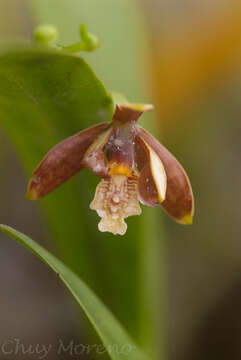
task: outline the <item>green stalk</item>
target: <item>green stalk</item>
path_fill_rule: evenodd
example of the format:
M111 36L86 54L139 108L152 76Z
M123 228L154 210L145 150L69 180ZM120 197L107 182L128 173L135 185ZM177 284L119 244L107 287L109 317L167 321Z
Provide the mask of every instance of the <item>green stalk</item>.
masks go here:
M141 325L142 323L141 332L142 345L147 353L150 355L151 359L156 360L165 359L165 312L165 276L164 261L165 257L164 240L164 236L163 229L161 225L161 215L158 208L144 209L144 218L142 222L142 234L140 248L140 289L142 302Z

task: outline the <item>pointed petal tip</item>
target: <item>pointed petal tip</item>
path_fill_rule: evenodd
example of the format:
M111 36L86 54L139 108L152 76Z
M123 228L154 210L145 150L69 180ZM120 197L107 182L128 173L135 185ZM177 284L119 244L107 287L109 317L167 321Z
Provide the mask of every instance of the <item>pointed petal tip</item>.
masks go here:
M181 223L179 224L188 225L192 225L193 223L193 214L191 213L186 215L185 216L177 222Z
M161 193L158 193L158 199L160 203L160 204L165 201L166 195L166 190L164 194L164 191L162 195L159 194Z
M24 197L26 200L37 200L38 198L38 197L35 191L27 191L27 192Z
M24 198L27 200L37 200L39 198L37 193L35 189L33 188L32 187L32 180L34 179L30 179L30 180L27 187L27 191Z

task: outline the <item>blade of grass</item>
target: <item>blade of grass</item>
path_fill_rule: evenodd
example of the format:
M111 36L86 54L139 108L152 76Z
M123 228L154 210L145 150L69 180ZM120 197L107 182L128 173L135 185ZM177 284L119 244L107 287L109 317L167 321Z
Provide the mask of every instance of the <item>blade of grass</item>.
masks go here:
M147 358L143 352L137 347L130 337L107 308L97 297L87 285L65 265L41 246L27 236L6 225L0 225L0 230L18 242L37 256L44 262L54 271L56 272L78 302L100 337L111 359L115 360L119 360L123 359L128 360L147 360Z

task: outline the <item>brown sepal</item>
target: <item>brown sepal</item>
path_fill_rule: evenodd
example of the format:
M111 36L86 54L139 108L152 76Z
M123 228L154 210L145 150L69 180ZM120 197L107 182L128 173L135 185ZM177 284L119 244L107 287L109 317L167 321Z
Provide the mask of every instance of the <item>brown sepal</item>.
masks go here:
M81 162L84 154L88 148L97 137L110 126L110 123L105 122L91 127L76 134L64 140L51 149L45 156L34 172L34 177L29 182L26 197L27 199L34 200L44 196L59 186L81 170L82 166Z
M192 223L192 219L194 212L194 200L191 186L188 178L184 170L180 164L170 152L162 145L147 131L141 127L137 125L138 137L142 139L154 150L161 160L164 166L167 177L167 185L166 198L161 204L168 214L178 222L184 224L188 224ZM159 199L156 196L156 202ZM152 202L154 203L155 201L153 198Z

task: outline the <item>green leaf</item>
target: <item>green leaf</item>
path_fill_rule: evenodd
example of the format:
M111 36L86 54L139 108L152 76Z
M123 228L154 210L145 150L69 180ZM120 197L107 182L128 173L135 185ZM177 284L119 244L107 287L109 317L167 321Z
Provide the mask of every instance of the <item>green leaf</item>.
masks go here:
M0 225L0 230L11 237L36 255L42 260L54 271L58 274L60 278L73 295L85 313L103 342L103 343L112 360L119 360L123 359L128 360L142 360L147 359L141 350L134 344L132 340L115 318L102 302L97 297L84 282L59 260L30 238L10 227L5 225Z
M39 47L20 46L0 51L0 123L12 141L29 175L48 150L61 140L99 121L106 121L111 120L113 109L112 99L91 69L82 58L59 51ZM55 235L55 240L60 250L64 253L67 263L71 265L77 273L83 272L90 281L93 274L93 266L89 252L89 240L84 236L86 207L91 189L91 181L88 185L88 177L82 176L80 183L77 176L50 195L39 202L45 210L47 220ZM27 188L23 187L22 192L23 198ZM71 246L66 246L66 239L71 242ZM26 199L25 206L31 206ZM91 282L95 282L94 275ZM83 187L85 191L80 192Z

